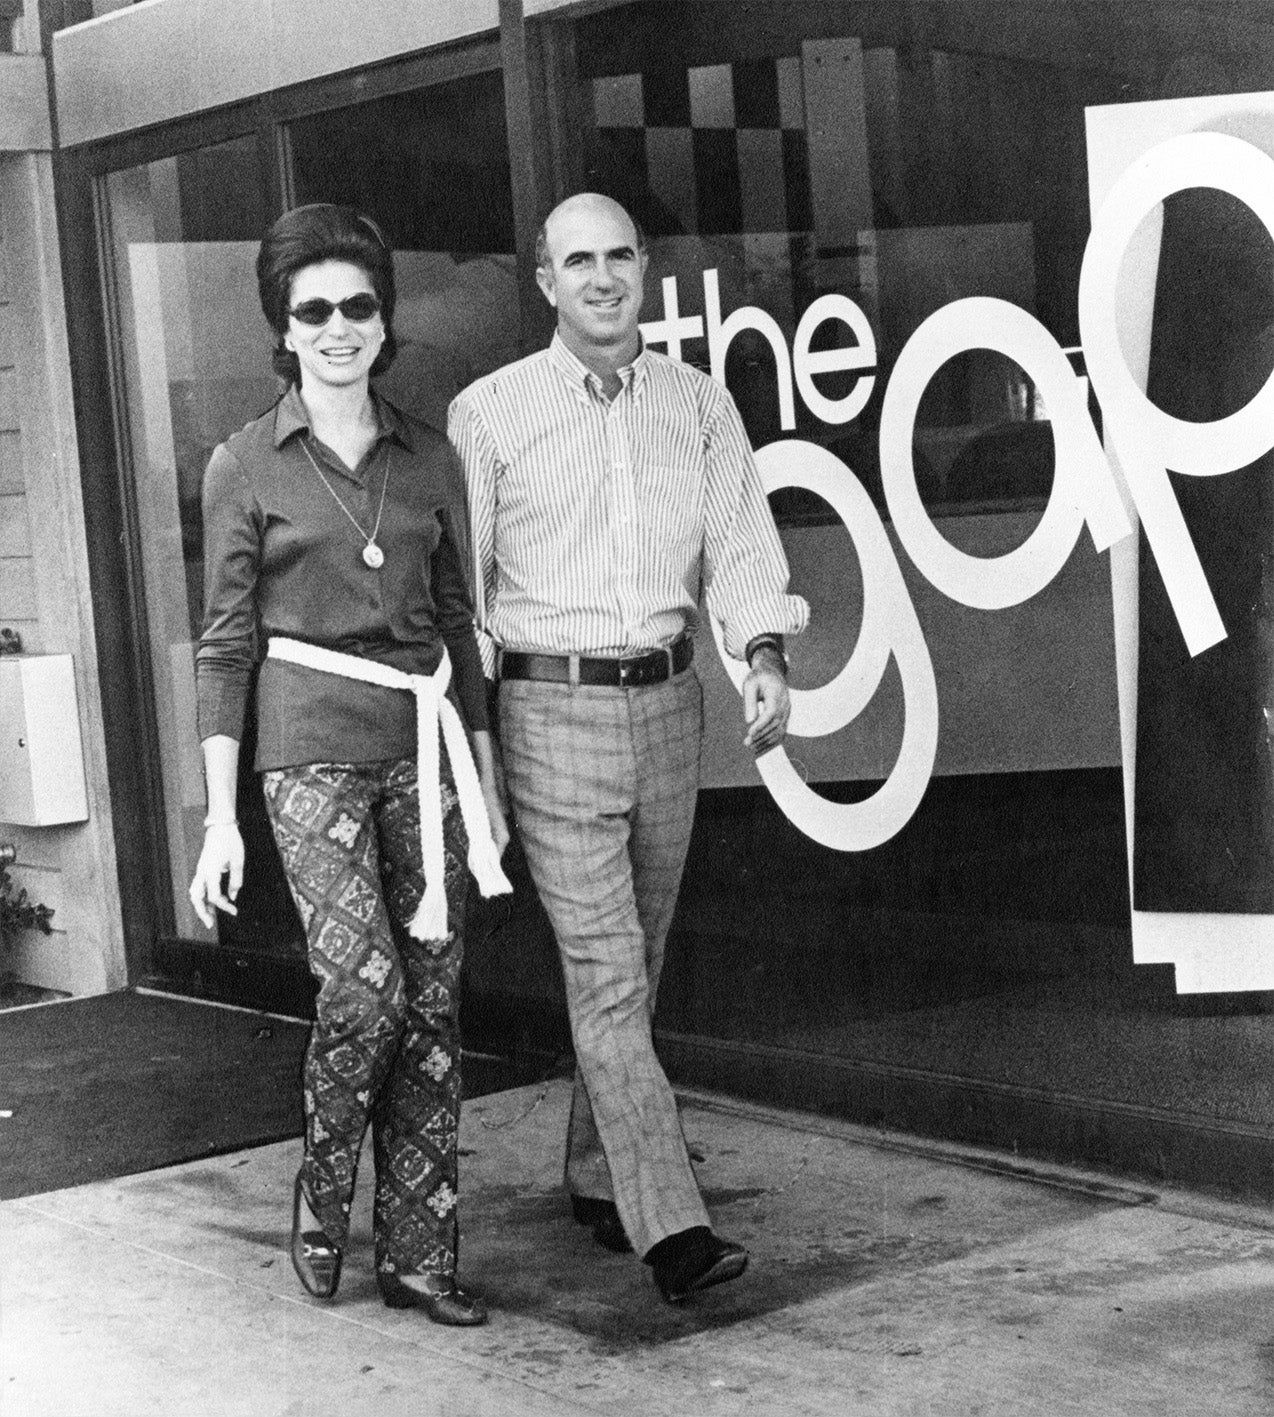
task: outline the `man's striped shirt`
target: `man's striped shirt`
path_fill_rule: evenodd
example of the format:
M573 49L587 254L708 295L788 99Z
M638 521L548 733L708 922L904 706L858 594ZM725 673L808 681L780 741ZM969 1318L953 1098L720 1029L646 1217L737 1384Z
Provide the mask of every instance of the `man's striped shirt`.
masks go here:
M474 564L476 618L479 632L506 649L605 656L630 655L667 645L696 624L701 588L710 614L721 622L728 651L739 658L750 639L765 632L798 634L808 622L808 605L787 591L789 569L741 420L728 391L693 367L644 349L623 371L621 392L608 403L598 379L555 335L549 348L489 374L464 390L451 405L448 430L466 471Z

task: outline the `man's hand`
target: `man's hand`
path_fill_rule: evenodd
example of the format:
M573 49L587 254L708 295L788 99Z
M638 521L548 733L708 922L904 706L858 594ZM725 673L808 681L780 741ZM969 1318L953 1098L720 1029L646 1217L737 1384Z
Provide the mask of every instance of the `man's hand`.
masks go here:
M751 669L743 684L744 717L748 727L743 743L759 755L779 745L784 738L790 713L790 699L783 660L777 650L763 645L753 656Z

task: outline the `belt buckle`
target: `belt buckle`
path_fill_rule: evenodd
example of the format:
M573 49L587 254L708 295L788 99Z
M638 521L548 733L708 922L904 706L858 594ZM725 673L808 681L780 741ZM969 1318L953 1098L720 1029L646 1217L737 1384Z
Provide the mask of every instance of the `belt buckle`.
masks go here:
M633 661L621 657L618 662L618 666L619 683L620 687L629 687L630 675L635 672Z

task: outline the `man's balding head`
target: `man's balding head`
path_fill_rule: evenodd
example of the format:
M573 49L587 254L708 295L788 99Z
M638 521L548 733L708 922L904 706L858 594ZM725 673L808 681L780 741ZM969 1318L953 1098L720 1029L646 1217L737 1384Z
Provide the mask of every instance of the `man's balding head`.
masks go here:
M585 363L612 370L632 361L640 348L639 319L647 258L641 233L631 216L617 201L597 193L582 193L564 200L548 215L537 248L537 283L551 306L556 310L559 336Z
M634 248L643 254L646 250L646 239L639 223L619 202L602 194L594 193L579 193L565 199L554 208L538 230L535 245L536 268L546 268L550 265L549 248L549 227L558 217L569 218L572 213L590 210L606 212L628 222L632 229Z

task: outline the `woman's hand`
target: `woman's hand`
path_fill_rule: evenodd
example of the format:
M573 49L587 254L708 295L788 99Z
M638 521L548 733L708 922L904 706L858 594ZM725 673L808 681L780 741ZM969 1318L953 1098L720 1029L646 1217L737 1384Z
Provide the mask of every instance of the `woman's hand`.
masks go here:
M206 927L212 928L214 922L213 907L232 915L237 913L235 902L242 884L244 867L244 847L236 819L236 788L239 747L238 741L225 735L211 735L202 742L208 806L204 843L189 890L190 899L197 915Z
M473 753L489 821L492 840L501 856L510 839L510 834L507 822L507 793L501 760L490 731L480 730L472 734Z
M197 915L206 927L212 928L214 922L213 907L231 915L237 914L236 900L242 884L244 864L244 846L237 823L210 826L206 829L203 846L189 890L190 899Z
M488 782L487 778L482 776L482 789L490 827L491 837L501 857L510 839L504 803L494 781Z

